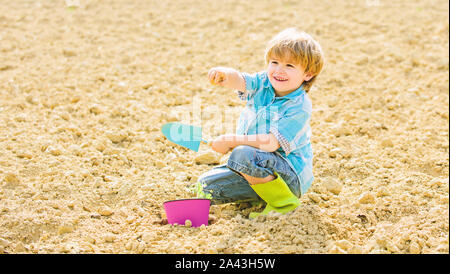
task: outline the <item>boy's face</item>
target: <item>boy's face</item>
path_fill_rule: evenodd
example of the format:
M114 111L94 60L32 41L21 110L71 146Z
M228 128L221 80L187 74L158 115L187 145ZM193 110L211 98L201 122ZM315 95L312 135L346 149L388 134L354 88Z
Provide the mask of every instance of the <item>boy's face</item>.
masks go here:
M282 96L286 95L295 90L299 88L303 82L311 79L313 77L309 74L305 73L304 69L298 64L293 63L288 60L284 60L276 57L269 58L269 63L267 68L267 72L270 82L277 93L278 96Z

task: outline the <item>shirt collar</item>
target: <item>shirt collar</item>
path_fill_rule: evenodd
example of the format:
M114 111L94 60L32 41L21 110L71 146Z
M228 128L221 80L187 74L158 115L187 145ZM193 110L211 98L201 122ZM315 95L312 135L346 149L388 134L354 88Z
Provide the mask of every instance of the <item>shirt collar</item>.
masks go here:
M275 92L272 85L271 84L269 79L268 78L267 73L264 73L263 85L265 88L269 88L269 90L273 93L273 97L276 98L294 99L295 98L298 96L302 95L305 92L303 88L303 84L297 89L290 93L284 96L280 97L275 97Z
M299 88L295 90L288 94L281 97L275 97L276 98L281 98L288 99L290 100L295 98L301 95L305 92L303 88L303 83ZM275 92L272 86L270 87L275 96Z

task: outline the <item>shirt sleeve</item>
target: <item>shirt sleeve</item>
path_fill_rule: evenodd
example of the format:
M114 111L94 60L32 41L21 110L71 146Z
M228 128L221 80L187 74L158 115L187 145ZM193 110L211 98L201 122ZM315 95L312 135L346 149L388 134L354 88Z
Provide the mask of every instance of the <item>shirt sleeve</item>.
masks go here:
M245 81L245 91L237 91L238 97L242 100L247 100L251 99L256 92L262 87L262 85L264 78L264 73L266 72L262 72L251 74L243 72L241 74L243 77Z
M303 110L292 110L291 112L271 124L269 131L271 133L276 137L281 147L287 155L297 148L299 143L298 139L304 136L309 127L310 114Z

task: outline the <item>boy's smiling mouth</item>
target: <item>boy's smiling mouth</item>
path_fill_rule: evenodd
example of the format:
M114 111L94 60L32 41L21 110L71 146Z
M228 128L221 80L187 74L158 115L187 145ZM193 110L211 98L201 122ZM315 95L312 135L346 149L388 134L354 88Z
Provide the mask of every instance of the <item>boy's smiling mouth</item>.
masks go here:
M273 78L277 81L284 82L288 80L287 78L280 76L273 76Z

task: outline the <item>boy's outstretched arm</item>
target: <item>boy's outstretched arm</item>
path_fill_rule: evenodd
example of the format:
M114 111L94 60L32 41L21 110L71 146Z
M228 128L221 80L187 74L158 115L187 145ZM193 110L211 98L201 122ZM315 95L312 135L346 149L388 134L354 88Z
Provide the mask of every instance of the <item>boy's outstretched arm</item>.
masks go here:
M216 67L209 70L208 77L211 84L218 85L222 86L241 91L245 91L246 87L245 81L241 73L233 68L220 67Z

